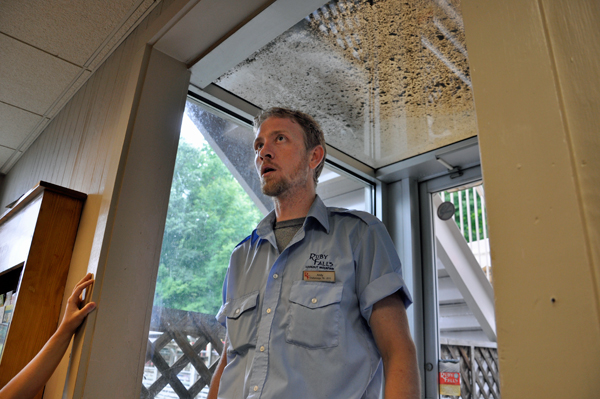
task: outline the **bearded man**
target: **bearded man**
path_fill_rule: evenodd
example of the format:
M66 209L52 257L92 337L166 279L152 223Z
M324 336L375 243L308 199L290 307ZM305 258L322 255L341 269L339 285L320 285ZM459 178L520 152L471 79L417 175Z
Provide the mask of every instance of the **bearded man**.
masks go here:
M209 399L280 399L335 398L344 399L379 398L383 386L385 398L420 398L420 384L415 347L410 335L406 311L412 300L402 277L400 261L386 229L378 219L368 213L338 208L327 208L316 194L316 185L324 164L326 150L323 132L316 121L306 113L280 108L273 108L265 111L255 119L255 162L264 194L272 197L275 209L262 220L254 231L234 249L224 283L223 304L216 318L227 328L224 350L210 386Z

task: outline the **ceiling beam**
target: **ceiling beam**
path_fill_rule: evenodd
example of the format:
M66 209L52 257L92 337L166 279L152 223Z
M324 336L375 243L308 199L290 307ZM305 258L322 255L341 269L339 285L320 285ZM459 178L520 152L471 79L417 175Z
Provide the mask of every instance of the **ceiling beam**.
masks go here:
M276 0L255 17L230 35L201 58L191 67L192 75L191 83L199 87L204 88L231 69L293 26L325 3L325 0Z

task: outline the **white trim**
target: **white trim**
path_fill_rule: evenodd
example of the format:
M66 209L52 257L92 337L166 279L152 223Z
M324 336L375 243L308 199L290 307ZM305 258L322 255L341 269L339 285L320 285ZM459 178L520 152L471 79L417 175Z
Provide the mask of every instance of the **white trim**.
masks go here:
M199 88L204 88L231 69L293 26L325 3L323 0L277 0L240 28L220 43L191 67L192 75L191 82Z
M189 91L224 108L237 115L250 121L251 121L260 113L261 109L245 100L240 98L216 85L211 83L203 89L202 89L190 83Z
M92 297L99 305L98 310L89 316L86 324L81 359L78 366L73 398L94 398L106 396L108 380L120 397L135 398L140 396L150 320L157 273L180 130L190 73L185 65L148 46L123 146L104 236Z

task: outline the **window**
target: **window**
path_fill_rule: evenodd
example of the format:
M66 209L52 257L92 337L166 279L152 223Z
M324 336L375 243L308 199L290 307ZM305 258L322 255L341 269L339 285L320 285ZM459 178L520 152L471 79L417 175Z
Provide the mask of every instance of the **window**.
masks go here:
M163 241L150 330L149 347L143 382L142 397L154 398L198 397L205 397L211 374L210 370L219 358L222 348L221 341L224 337L224 329L214 320L222 301L221 290L231 250L250 233L264 215L229 169L205 138L210 130L213 135L253 134L249 128L223 118L189 102L184 117L171 191Z
M160 260L143 382L142 397L149 398L206 397L208 384L221 351L225 330L214 318L222 303L222 287L231 252L239 242L249 235L266 213L273 208L271 199L261 194L259 181L254 168L254 154L251 150L254 134L248 123L238 119L197 101L188 101L184 116L170 196ZM318 193L328 206L345 207L373 212L373 186L349 175L336 167L330 165L325 167L319 180Z

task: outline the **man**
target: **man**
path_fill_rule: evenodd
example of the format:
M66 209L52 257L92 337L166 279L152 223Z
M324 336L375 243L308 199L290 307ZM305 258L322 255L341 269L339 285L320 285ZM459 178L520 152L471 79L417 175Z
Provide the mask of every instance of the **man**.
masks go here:
M412 301L401 276L400 263L390 238L380 221L368 213L335 208L326 208L316 193L316 184L325 160L325 142L319 125L305 113L273 107L255 118L255 161L264 194L272 197L276 209L261 221L254 232L234 249L223 289L223 305L216 318L227 327L225 347L210 388L209 399L274 398L288 399L301 398L378 398L381 391L382 371L385 375L385 398L420 398L420 384L414 345L410 336L405 309Z

